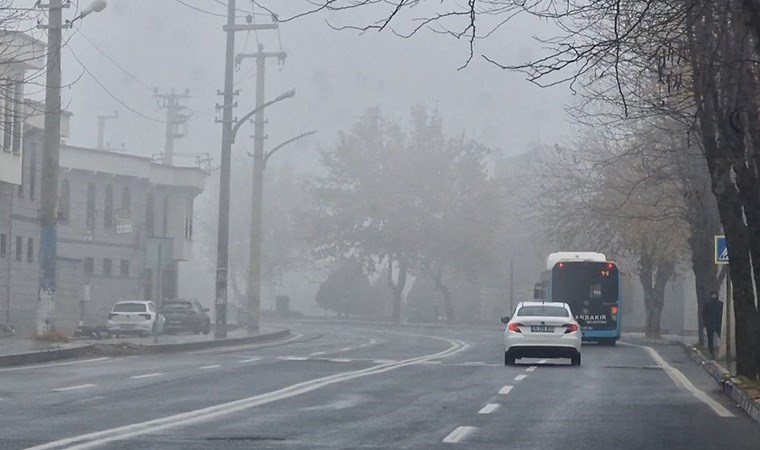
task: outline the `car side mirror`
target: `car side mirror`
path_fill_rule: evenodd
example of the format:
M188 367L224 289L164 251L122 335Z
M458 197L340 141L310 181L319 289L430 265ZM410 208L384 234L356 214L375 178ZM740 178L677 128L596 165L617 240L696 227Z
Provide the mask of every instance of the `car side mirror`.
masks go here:
M510 319L510 317L509 316L505 316L500 319L500 321L504 324L508 324Z

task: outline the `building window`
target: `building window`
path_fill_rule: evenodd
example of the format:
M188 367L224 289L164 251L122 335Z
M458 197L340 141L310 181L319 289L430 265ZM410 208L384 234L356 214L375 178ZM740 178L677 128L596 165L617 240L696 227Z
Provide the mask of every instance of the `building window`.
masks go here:
M94 273L94 258L90 257L86 257L84 261L84 272L89 275Z
M193 235L193 217L194 213L193 202L193 198L189 197L187 200L185 216L185 237L187 241L192 241Z
M22 261L23 251L23 244L22 237L18 236L17 235L16 240L15 257L16 261Z
M87 191L86 206L86 224L89 229L94 229L95 221L95 185L92 183L88 183Z
M36 142L32 142L28 149L29 155L29 199L34 201L36 193L36 183L37 163L37 159L38 155Z
M7 234L0 234L0 257L6 257L8 252L7 251L7 243L8 245L7 238Z
M125 277L129 277L130 269L130 261L128 260L121 260L120 265L120 276Z
M131 197L130 188L128 187L124 187L123 189L122 196L122 200L121 207L124 212L127 213L131 210Z
M27 262L33 262L34 260L34 241L32 238L28 238L27 241Z
M108 276L112 275L112 260L108 258L104 258L103 261L103 270L102 272L104 276Z
M155 230L154 231L155 223L155 203L155 198L153 193L148 193L146 200L146 232L149 237L153 237Z
M113 208L114 204L113 199L113 187L109 183L106 187L105 191L104 210L103 225L105 229L113 229Z
M59 221L65 223L69 223L70 209L70 183L68 179L64 179L62 182L60 195L59 198Z

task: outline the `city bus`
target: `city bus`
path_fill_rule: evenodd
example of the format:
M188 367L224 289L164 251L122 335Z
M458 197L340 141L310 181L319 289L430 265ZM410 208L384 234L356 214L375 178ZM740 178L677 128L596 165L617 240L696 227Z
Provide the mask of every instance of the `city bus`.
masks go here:
M547 302L563 302L569 305L576 319L582 319L583 339L613 346L621 334L621 302L620 273L616 263L607 260L605 254L593 252L557 252L549 255L546 260L546 269L542 272L540 281L535 284L534 297Z

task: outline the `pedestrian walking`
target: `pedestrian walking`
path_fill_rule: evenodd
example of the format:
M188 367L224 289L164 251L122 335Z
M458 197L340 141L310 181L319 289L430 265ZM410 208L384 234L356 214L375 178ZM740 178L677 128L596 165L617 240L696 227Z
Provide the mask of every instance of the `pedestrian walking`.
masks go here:
M719 299L718 291L712 291L710 300L703 306L703 320L707 335L708 350L713 358L715 357L714 348L714 337L716 333L719 338L722 324L723 304Z

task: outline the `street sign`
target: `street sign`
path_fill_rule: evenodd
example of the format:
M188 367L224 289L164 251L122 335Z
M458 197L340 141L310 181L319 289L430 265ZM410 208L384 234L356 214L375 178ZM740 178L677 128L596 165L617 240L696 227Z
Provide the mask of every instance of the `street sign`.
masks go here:
M715 264L728 264L729 260L727 244L725 236L721 235L716 235L714 242L714 260Z

